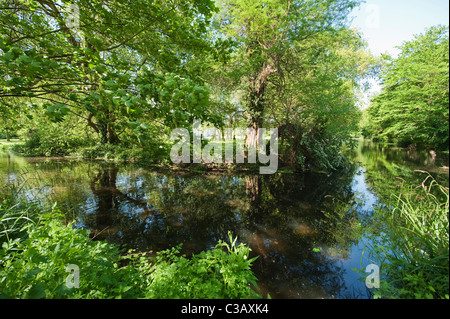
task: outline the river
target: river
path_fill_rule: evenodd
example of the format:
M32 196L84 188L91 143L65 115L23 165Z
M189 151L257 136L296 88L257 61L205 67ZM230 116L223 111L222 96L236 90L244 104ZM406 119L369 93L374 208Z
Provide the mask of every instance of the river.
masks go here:
M227 240L229 230L252 249L252 256L259 256L253 267L261 292L273 298L370 298L370 291L354 269L364 269L370 262L365 253L366 238L358 229L370 219L375 207L396 190L400 181L418 185L427 175L416 170L429 171L439 182L448 185L448 155L441 155L428 151L409 150L360 141L358 148L346 153L353 163L339 171L331 173L279 173L268 175L204 173L174 173L147 168L132 164L53 158L27 158L4 152L0 154L0 183L15 183L23 186L29 199L45 205L47 199L57 203L68 219L75 221L75 227L88 228L94 240L104 240L142 251L158 251L183 243L183 253L189 255L212 247L220 240Z

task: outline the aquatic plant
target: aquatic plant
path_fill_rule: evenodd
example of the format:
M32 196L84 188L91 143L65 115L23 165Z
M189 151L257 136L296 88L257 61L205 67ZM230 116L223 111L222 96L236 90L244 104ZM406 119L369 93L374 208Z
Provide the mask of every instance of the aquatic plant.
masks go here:
M418 187L402 187L400 194L393 195L391 204L382 209L378 209L374 216L374 223L371 227L372 241L369 250L375 261L380 267L380 288L374 294L374 298L400 298L404 299L443 298L449 299L449 188L439 184L429 174Z

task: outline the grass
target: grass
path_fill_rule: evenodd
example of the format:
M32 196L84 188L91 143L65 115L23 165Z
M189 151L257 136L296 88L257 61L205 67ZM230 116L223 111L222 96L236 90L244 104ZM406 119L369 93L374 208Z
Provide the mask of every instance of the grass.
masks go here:
M370 251L381 270L381 287L375 292L374 297L379 298L424 299L449 299L449 189L437 183L429 174L420 185L413 187L403 187L400 193L392 197L393 201L388 208L377 210L375 217L375 223L371 230L374 235Z

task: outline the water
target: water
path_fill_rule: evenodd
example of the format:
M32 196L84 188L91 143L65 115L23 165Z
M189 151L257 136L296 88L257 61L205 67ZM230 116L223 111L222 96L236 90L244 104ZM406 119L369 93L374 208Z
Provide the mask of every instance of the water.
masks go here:
M77 227L90 229L92 239L105 240L143 251L158 251L183 243L183 253L190 255L212 247L220 240L227 240L229 230L252 249L252 257L257 255L253 270L259 279L259 287L264 295L269 294L273 298L369 298L370 293L354 268L363 269L371 262L364 253L365 235L358 232L359 226L369 220L375 206L396 189L401 181L418 183L427 175L413 170L427 170L440 181L448 184L448 157L429 152L385 147L375 144L361 142L358 149L347 154L356 163L334 173L283 174L265 175L169 173L127 164L117 164L93 161L33 158L25 158L6 153L0 154L0 182L27 180L29 198L51 198L74 220Z

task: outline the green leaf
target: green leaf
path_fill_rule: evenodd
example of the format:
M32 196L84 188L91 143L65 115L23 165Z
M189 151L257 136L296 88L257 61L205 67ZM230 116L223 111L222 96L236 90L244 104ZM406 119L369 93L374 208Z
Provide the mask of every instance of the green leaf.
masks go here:
M92 113L93 114L95 114L96 113L94 108L89 104L84 104L85 109Z
M41 299L45 297L45 286L41 283L37 283L36 285L32 286L32 288L28 291L27 296L28 298L33 299Z
M117 87L117 83L113 80L107 80L105 83L106 85L113 88Z
M29 278L33 277L42 271L40 268L35 268L27 272L26 277Z
M95 70L99 73L103 74L106 70L106 67L103 65L99 65L95 67Z

